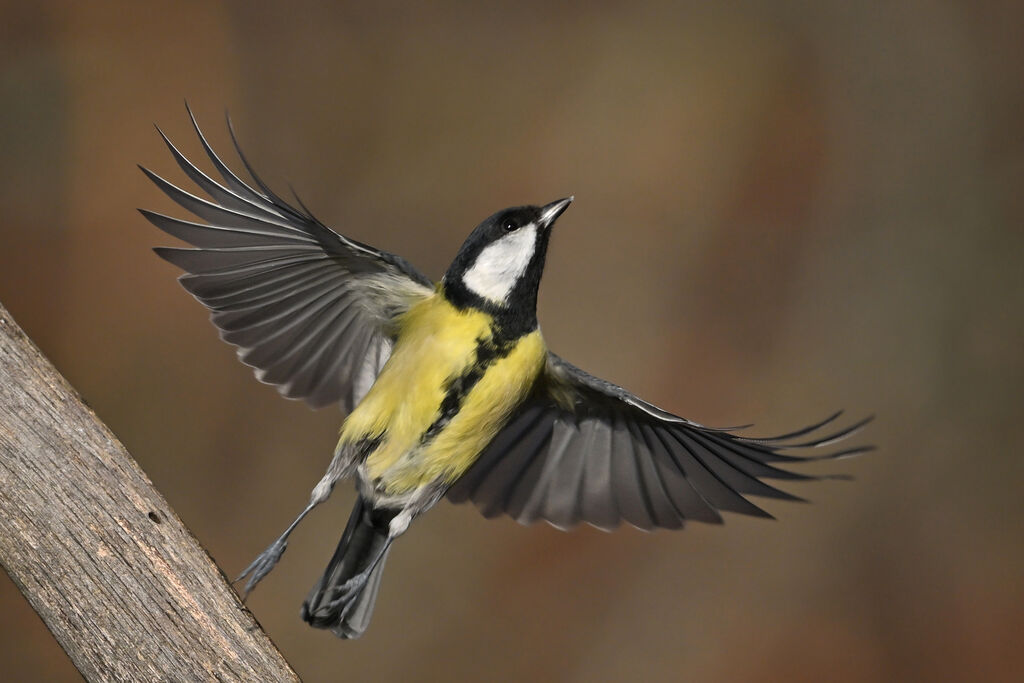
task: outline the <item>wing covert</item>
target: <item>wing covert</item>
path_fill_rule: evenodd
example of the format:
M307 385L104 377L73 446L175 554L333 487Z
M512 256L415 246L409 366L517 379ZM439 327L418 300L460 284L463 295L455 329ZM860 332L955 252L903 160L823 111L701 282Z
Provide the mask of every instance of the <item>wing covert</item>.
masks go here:
M189 109L191 120L202 147L223 181L219 182L196 167L159 131L177 164L209 199L186 192L147 169L141 170L170 198L204 222L193 222L141 209L142 215L163 231L190 244L193 248L156 247L156 254L187 272L178 281L211 311L211 318L225 341L237 347L240 360L254 368L257 379L276 386L285 397L304 400L315 408L339 401L349 411L361 399L390 355L394 333L392 321L413 303L433 293L432 282L404 259L347 238L324 225L300 202L297 209L273 192L257 175L242 152L228 122L237 153L259 190L242 180L214 153Z

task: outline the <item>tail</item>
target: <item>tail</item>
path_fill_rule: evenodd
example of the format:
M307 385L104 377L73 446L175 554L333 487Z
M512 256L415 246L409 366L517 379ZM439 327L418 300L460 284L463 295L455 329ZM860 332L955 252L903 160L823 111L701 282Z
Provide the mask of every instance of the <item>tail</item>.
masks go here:
M322 577L303 605L302 618L312 626L330 630L341 639L357 639L366 629L369 623L380 583L382 570L392 539L389 535L389 522L394 513L383 510L374 510L360 497L357 501L338 546Z

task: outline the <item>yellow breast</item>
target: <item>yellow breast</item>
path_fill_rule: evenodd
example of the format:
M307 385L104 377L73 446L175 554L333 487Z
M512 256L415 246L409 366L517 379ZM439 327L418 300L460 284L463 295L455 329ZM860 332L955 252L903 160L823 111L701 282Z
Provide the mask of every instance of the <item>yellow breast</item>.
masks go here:
M425 435L441 414L441 405L453 379L467 374L476 365L478 344L492 340L491 317L479 311L456 309L438 293L410 309L399 321L399 333L391 356L370 391L345 422L340 435L341 444L380 439L365 461L365 475L389 495L402 495L438 480L453 482L473 463L525 396L543 366L546 350L539 330L520 338L506 355L491 362L462 400L458 411L445 426L425 439Z

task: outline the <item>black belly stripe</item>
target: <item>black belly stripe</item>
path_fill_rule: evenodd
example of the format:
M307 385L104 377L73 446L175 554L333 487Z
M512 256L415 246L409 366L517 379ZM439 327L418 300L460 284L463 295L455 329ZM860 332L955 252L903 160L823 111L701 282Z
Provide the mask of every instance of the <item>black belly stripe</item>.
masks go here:
M449 380L446 385L446 393L440 405L438 416L420 438L420 446L430 443L450 422L460 410L467 396L492 364L508 356L515 347L517 342L523 335L510 339L501 335L499 329L492 328L492 337L478 339L475 351L476 359L468 371Z

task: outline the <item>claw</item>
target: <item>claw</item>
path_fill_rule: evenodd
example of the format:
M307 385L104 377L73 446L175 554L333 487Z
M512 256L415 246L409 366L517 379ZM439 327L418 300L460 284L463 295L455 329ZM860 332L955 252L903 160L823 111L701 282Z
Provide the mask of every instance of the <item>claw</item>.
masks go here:
M339 614L342 618L355 603L354 598L364 589L369 577L368 572L364 572L353 577L341 584L331 589L331 597L326 606L325 612L332 612L340 605L342 606Z
M244 602L255 587L273 568L280 559L287 546L287 542L279 538L265 550L232 582L237 583L250 576L243 589L242 598Z

